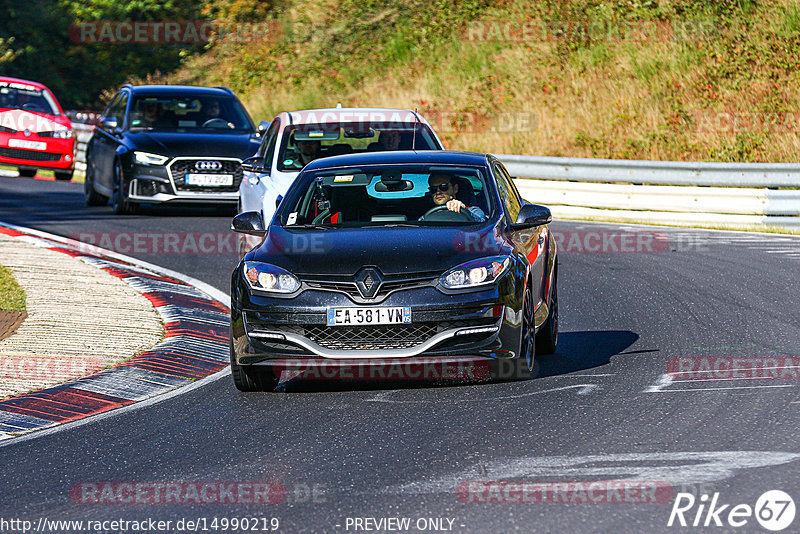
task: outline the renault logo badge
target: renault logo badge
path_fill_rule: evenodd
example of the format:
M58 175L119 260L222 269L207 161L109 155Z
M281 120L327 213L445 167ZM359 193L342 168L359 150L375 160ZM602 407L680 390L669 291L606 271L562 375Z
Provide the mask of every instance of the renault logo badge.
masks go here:
M355 279L359 292L363 298L373 298L377 293L380 287L382 281L382 277L379 271L376 268L368 267L363 269L357 274Z

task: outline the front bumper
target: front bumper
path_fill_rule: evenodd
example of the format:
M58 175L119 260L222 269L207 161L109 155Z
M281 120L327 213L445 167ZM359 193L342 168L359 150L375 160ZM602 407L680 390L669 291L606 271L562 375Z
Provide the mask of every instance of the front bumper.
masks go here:
M160 204L164 203L209 204L224 204L228 205L237 204L239 200L238 188L242 178L241 160L234 158L204 157L179 157L171 160L165 165L144 165L131 162L130 167L126 174L130 178L126 180L128 184L128 196L129 200L140 203L149 203ZM223 171L234 175L234 180L232 185L219 188L211 187L201 187L186 185L184 181L185 173L185 167L196 161L210 159L223 161L227 167ZM181 165L181 172L176 172L177 165Z
M238 269L235 273L231 314L231 337L234 357L239 365L276 365L283 361L327 361L376 363L410 361L420 358L448 358L455 361L489 360L515 358L519 352L522 320L521 303L511 276L505 277L498 286L472 292L444 294L432 286L396 291L374 306L411 306L413 322L409 325L361 326L327 326L327 308L363 306L355 303L346 295L329 291L305 290L293 299L263 297L249 293L243 282L236 284Z
M74 169L74 152L75 142L74 138L65 139L32 137L23 137L16 135L0 134L0 163L23 168L30 169L68 170ZM30 140L45 143L47 147L43 150L39 150L9 147L10 139Z
M239 199L238 193L222 192L218 193L208 192L181 192L177 194L172 190L170 184L155 181L150 178L141 178L137 177L129 182L129 200L136 202L161 204L162 203L225 204L236 205Z

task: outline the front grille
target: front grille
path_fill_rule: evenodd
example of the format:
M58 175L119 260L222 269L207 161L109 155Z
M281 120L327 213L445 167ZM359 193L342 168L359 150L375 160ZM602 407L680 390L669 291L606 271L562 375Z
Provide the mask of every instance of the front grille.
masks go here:
M301 280L308 288L344 293L357 302L370 301L383 298L395 291L418 288L427 286L436 280L441 273L420 273L397 275L386 275L377 292L372 298L366 299L362 297L353 277L335 277L339 279L332 280L333 277L315 276L301 276Z
M4 157L34 161L56 161L61 158L62 154L44 152L29 150L8 148L0 147L0 157Z
M179 160L172 162L169 166L177 191L194 192L237 192L243 176L243 172L239 161L225 160L219 160L211 156L206 158L200 158L189 160ZM221 187L215 186L207 186L187 185L184 180L186 174L191 172L205 174L233 174L233 185ZM218 161L223 165L221 169L213 171L195 169L195 164L199 161L211 161L209 160Z
M475 318L435 322L421 322L408 325L344 326L331 327L323 325L285 325L275 324L253 325L254 331L263 331L289 333L303 337L324 348L331 350L384 350L412 348L424 343L437 334L455 329L490 325L497 323L497 318L489 317L475 317Z
M307 337L319 345L330 350L374 350L405 349L414 347L423 343L437 333L436 324L424 323L419 324L404 326L395 325L331 327L314 327L307 329Z

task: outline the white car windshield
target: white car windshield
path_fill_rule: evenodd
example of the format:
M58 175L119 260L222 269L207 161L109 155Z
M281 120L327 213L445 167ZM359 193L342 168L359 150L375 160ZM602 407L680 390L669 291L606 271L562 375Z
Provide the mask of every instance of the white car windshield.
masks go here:
M435 150L442 149L428 126L423 124L391 123L372 124L358 123L326 123L289 126L285 130L278 160L278 170L287 172L298 171L315 159L337 155L370 152L402 150Z

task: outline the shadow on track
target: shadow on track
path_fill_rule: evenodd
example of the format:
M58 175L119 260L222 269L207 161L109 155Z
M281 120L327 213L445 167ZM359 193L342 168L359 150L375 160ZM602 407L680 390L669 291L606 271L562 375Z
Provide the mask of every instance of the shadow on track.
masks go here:
M640 337L636 333L629 331L614 331L592 331L562 332L559 337L559 347L556 354L539 357L540 367L538 378L566 374L598 367L608 364L613 356L620 354L633 344ZM303 393L349 391L389 390L434 388L468 386L494 382L487 379L410 379L372 378L376 375L363 374L371 378L356 379L340 378L327 378L311 373L306 373L281 382L276 390L280 393ZM393 376L388 371L385 376Z
M83 185L69 182L45 182L20 178L10 178L0 177L0 210L4 215L4 220L17 224L33 226L35 223L45 221L49 223L59 222L66 223L81 221L104 221L121 223L139 218L158 217L170 218L193 217L219 217L232 218L235 214L236 206L151 205L142 204L141 215L123 216L115 216L112 212L110 206L87 207L84 200Z
M555 354L539 357L540 369L539 377L561 375L602 366L608 364L613 356L620 354L638 340L639 335L630 331L604 330L606 331L592 331L560 332L558 342L558 349Z

